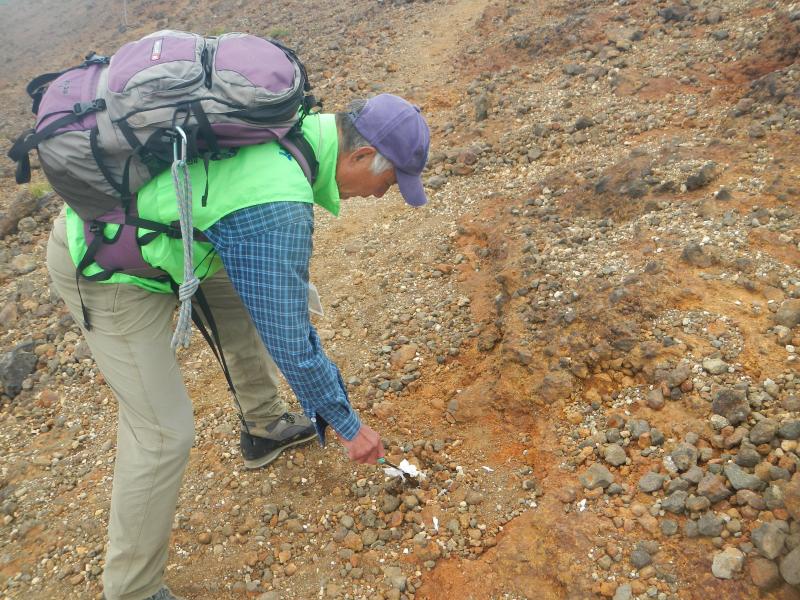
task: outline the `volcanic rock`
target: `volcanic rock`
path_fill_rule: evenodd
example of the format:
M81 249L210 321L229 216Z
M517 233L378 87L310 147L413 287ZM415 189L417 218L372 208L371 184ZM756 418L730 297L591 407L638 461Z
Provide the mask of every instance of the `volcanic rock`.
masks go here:
M751 537L754 544L763 557L770 559L775 559L780 555L783 549L786 535L777 524L770 522L762 525L753 531Z
M22 348L17 348L0 356L0 383L2 383L5 394L13 398L19 394L22 389L22 383L34 370L38 360L35 354L27 351Z
M614 482L614 478L608 469L599 463L594 463L582 474L579 477L580 483L586 488L590 490L601 488L605 489Z
M718 390L714 396L712 403L712 411L716 414L723 416L734 426L743 422L751 412L751 409L747 399L746 391L738 388L729 388L725 387Z
M736 548L729 547L724 550L714 555L712 566L712 572L715 577L722 579L731 579L737 573L741 571L744 561L744 554Z
M797 546L780 561L780 573L784 580L791 585L796 585L800 584L800 546Z

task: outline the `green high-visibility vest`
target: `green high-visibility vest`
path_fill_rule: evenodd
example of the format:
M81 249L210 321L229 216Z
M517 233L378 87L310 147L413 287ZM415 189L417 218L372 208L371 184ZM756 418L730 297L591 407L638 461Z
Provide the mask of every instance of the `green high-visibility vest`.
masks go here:
M194 228L204 231L228 214L240 209L261 204L282 201L316 203L336 215L340 214L339 193L335 178L338 149L338 134L333 113L306 116L301 129L312 148L319 163L318 177L312 187L294 158L275 141L239 148L233 157L209 162L207 175L202 160L190 165ZM167 224L178 221L179 215L171 171L167 170L149 182L137 192L137 207L140 218ZM149 265L163 270L179 285L183 280L183 241L162 234L141 247L142 257ZM210 243L195 241L193 258L195 274L201 281L212 275L223 266ZM67 234L70 253L75 265L79 264L87 249L83 222L73 210L67 208ZM103 282L133 284L155 292L173 293L169 282L117 273ZM104 270L95 263L84 269L84 274L90 276ZM110 225L105 227L104 235L111 240L120 226ZM207 206L202 206L201 200L208 184ZM138 238L150 232L140 227Z

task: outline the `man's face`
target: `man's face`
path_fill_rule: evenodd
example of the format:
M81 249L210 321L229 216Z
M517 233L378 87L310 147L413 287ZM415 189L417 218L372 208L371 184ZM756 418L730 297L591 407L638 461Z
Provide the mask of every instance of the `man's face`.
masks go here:
M380 199L396 181L394 168L390 168L378 174L374 174L371 169L372 161L376 154L374 147L366 146L357 149L348 154L340 155L337 162L336 175L336 180L341 199L359 196L364 197L374 196Z

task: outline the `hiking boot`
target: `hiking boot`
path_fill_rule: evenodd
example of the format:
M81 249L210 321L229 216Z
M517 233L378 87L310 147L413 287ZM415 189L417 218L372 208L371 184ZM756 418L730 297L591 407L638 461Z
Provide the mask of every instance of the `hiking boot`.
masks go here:
M165 586L158 591L144 600L186 600L182 597L176 596ZM106 596L104 594L101 599L106 600Z
M172 594L170 590L165 586L153 595L145 600L186 600L182 597L179 597Z
M283 450L305 443L313 439L317 434L315 426L306 416L296 413L286 413L277 420L266 427L267 437L262 437L249 434L245 431L241 431L240 438L240 447L246 468L253 469L263 467L276 459Z

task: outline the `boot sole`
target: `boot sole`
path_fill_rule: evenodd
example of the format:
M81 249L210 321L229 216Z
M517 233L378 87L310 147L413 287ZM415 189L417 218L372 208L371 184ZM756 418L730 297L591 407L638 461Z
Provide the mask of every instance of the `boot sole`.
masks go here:
M244 459L244 464L247 469L257 469L266 466L272 462L284 451L289 448L306 443L312 440L317 436L316 431L307 436L296 439L272 451L257 459L252 459L250 460Z

